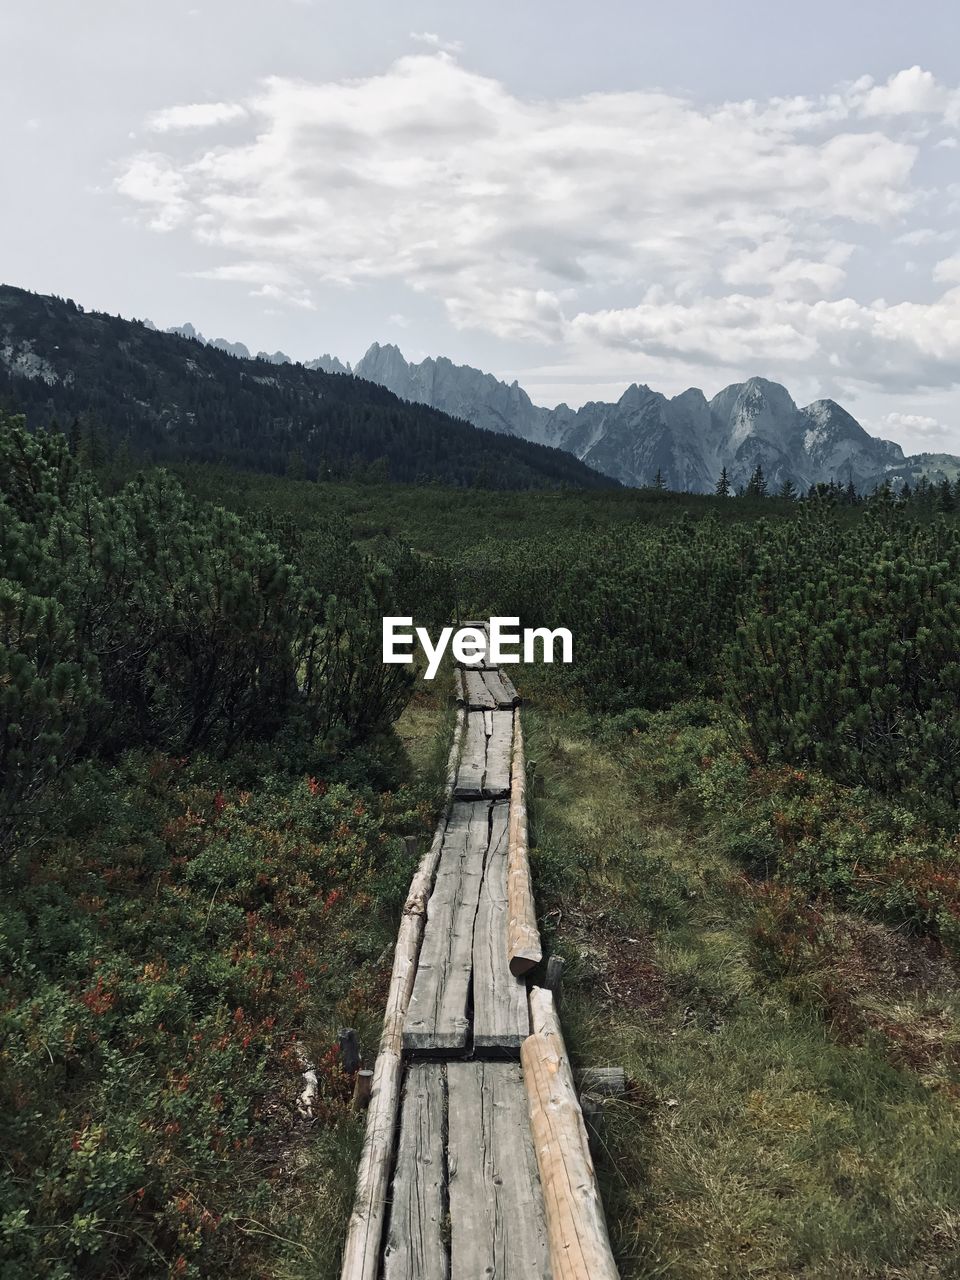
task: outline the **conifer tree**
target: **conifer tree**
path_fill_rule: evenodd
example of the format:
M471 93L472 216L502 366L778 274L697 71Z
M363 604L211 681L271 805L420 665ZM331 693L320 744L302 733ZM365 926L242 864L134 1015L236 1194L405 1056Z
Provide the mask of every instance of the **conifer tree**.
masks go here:
M758 498L763 498L767 496L767 482L763 472L762 465L758 463L748 482L746 493L747 497Z
M722 498L730 497L731 489L726 467L724 466L718 479L715 486L715 496Z

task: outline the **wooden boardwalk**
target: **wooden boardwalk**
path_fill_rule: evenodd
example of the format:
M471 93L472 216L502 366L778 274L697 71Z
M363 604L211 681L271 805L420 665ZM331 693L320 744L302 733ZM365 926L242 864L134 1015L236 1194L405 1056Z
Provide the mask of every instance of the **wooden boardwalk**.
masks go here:
M401 1115L400 1134L383 1268L384 1280L485 1280L489 1277L546 1280L551 1277L544 1203L530 1132L525 1089L519 1063L477 1062L415 1063L407 1069Z
M523 755L517 694L510 680L486 661L457 671L458 723L448 780L448 807L412 885L404 911L343 1266L344 1280L616 1280L579 1107L565 1062L559 1026L547 1027L521 973L541 957L529 883ZM566 1148L575 1157L568 1177Z
M434 889L427 905L427 919L414 987L404 1026L403 1047L412 1054L500 1052L516 1057L530 1029L526 984L510 973L505 939L507 923L507 840L508 806L506 800L465 802L455 801L446 827Z

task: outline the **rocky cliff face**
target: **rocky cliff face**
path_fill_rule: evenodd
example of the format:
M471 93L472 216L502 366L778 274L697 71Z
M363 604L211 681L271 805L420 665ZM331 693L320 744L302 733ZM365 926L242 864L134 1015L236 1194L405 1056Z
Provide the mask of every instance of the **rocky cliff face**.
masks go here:
M724 466L733 488L745 485L759 464L773 489L789 479L801 491L818 482L853 482L859 489L870 485L888 469L904 463L899 445L870 436L850 414L832 400L820 400L800 409L783 386L758 377L727 387L709 401L694 387L671 399L643 385L632 384L616 403L591 402L574 411L564 404L552 409L536 406L516 382L510 385L469 366L457 366L443 357L409 364L396 346L374 344L353 370L356 376L380 383L407 400L427 404L482 427L563 448L596 469L628 485L649 485L659 472L671 489L710 492Z
M254 359L249 349L243 342L231 342L223 338L208 339L190 323L167 328L164 332L191 339L225 352L239 359ZM352 372L349 364L345 364L335 357L326 353L304 364L305 368L322 372L348 374ZM262 350L257 352L255 358L276 365L283 365L295 363L286 353L279 350L272 354ZM153 331L157 328L151 321L147 320L144 325Z
M446 357L426 359L418 364L408 363L395 345L374 343L353 369L355 376L386 386L404 399L437 407L442 404L448 406L444 411L481 427L543 443L539 433L548 411L533 405L527 394L515 381L511 386L470 366L456 366Z
M326 373L351 374L351 369L349 363L344 363L332 355L326 353L313 360L305 363L305 368L312 370L318 370Z

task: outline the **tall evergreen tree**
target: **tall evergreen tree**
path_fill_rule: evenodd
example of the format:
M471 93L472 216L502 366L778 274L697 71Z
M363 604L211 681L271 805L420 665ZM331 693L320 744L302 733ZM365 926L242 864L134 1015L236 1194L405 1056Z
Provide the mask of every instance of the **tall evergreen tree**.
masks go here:
M766 479L763 472L762 465L758 463L757 467L752 474L748 483L746 491L746 496L754 498L763 498L767 496L768 488Z
M717 497L726 498L730 496L731 492L731 487L728 476L726 467L724 466L718 479L715 486L715 494Z

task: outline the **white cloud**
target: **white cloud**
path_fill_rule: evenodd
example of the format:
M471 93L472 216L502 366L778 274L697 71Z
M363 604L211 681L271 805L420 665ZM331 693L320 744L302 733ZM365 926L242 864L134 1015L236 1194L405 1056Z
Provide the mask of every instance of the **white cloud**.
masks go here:
M960 255L955 255L935 263L933 271L933 276L936 281L943 283L960 284Z
M188 189L188 181L164 155L141 152L130 161L116 183L119 192L146 207L148 226L157 231L171 231L187 219L191 208L186 196Z
M957 234L955 230L938 230L928 227L920 227L894 237L893 243L912 247L945 242L955 239Z
M216 102L188 104L173 106L154 113L147 119L146 126L149 131L159 133L205 129L236 122L245 118L247 114L246 109L239 103Z
M939 83L933 74L916 65L891 75L884 84L877 85L867 76L853 86L851 96L861 115L868 117L915 115L939 115L949 123L957 123L960 118L960 91L949 88Z
M931 442L944 439L952 434L950 428L936 418L926 415L897 412L891 412L884 415L881 424L881 432L898 438L904 435L923 441Z
M903 303L889 305L882 300L863 305L850 297L812 302L768 296L731 295L680 303L655 296L636 306L581 314L573 319L573 327L587 342L663 357L680 355L692 364L733 368L755 367L797 371L817 369L880 388L949 385L960 379L960 290L952 290L933 304Z
M283 303L307 310L315 310L315 304L309 295L301 291L287 289L279 285L270 283L264 283L258 288L251 291L251 296L262 298Z
M420 33L410 32L410 38L415 42L420 43L434 49L454 53L462 51L463 45L461 41L455 40L451 41L442 39L437 33L425 31Z
M952 120L958 95L915 67L879 85L865 78L828 95L704 105L678 95L643 91L593 93L570 99L527 99L459 64L433 32L415 37L434 51L401 58L379 76L323 84L273 77L242 103L206 104L224 123L248 122L186 152L142 152L127 161L117 189L141 205L152 227L184 230L239 269L245 282L304 304L318 282L353 287L390 280L442 302L454 324L508 337L627 351L699 365L763 368L766 363L857 379L865 385L949 383L960 378L960 303L956 289L927 302L854 298L849 272L884 240L923 245L952 197L914 179L916 159L930 143L915 127L933 115ZM192 107L157 114L172 128L186 128ZM923 226L910 225L915 210L923 212Z

